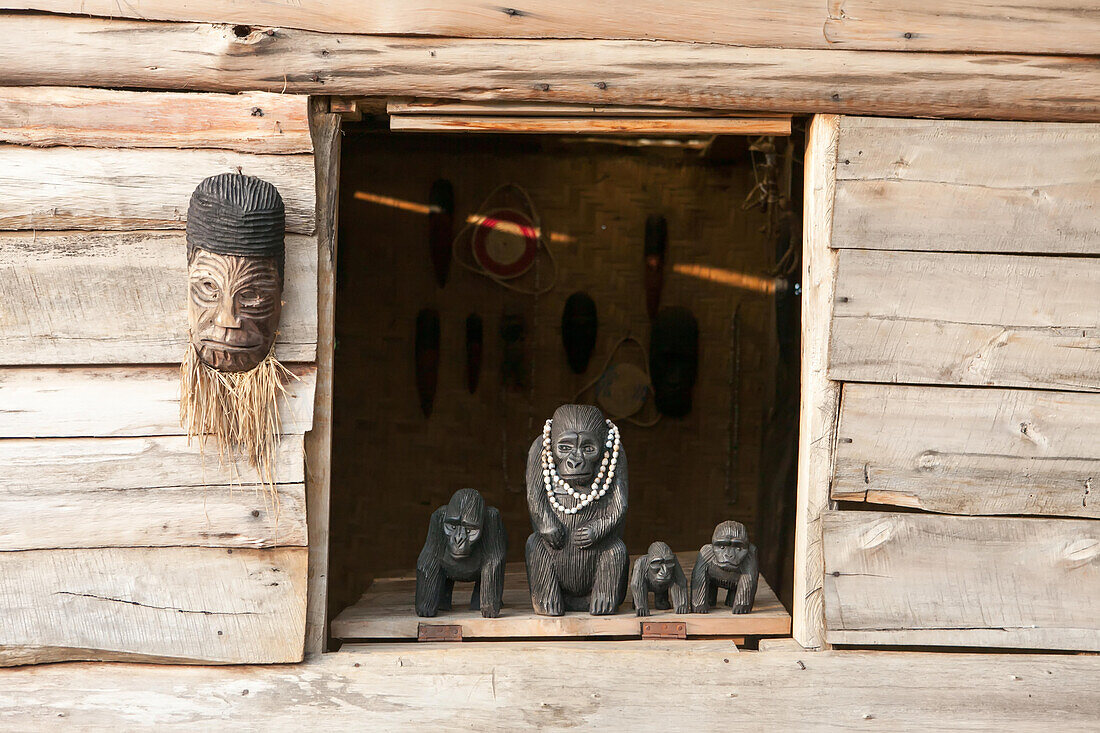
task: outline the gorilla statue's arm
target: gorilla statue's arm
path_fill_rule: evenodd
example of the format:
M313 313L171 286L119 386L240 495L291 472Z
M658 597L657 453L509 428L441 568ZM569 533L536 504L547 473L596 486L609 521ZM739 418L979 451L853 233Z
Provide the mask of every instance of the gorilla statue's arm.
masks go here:
M693 613L709 613L708 595L712 581L709 573L713 558L713 550L709 544L702 547L696 559L691 578L691 605Z
M633 566L631 580L631 588L633 601L637 616L642 617L650 615L648 603L647 565L648 555L643 555L636 560Z
M669 589L669 598L672 604L674 613L681 614L691 613L691 607L688 592L688 586L687 579L677 558L674 564L673 569L673 577L671 585Z
M750 543L748 552L745 558L741 563L739 567L741 574L738 580L733 602L731 607L734 614L747 613L751 610L757 589L759 573L756 547Z
M596 545L608 535L623 526L627 507L627 491L626 487L627 463L625 450L620 448L614 482L606 497L593 505L602 508L594 519L578 528L574 533L574 540L577 546L582 548Z
M415 605L417 615L423 617L433 617L437 613L440 595L445 579L441 563L443 556L447 548L447 542L443 530L443 520L447 507L441 507L431 514L426 542L417 560Z
M542 449L542 439L540 435L533 443L529 452L526 475L528 507L533 527L553 549L559 549L563 546L565 538L565 530L561 521L554 513L545 494L540 458Z
M502 600L504 580L504 568L507 540L502 520L499 511L494 507L487 507L483 525L483 533L480 539L481 551L480 609L483 617L494 618L499 616Z

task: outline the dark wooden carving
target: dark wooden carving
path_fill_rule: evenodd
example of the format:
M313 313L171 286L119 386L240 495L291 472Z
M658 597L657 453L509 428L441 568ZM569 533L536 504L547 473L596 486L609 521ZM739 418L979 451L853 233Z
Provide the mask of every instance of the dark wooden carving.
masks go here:
M466 320L466 382L469 393L472 394L476 392L479 382L483 356L483 344L484 340L482 319L477 313L471 313Z
M661 309L652 325L650 352L650 368L656 406L661 413L670 417L683 417L692 410L692 393L698 373L698 323L689 309L681 307L667 307Z
M452 184L447 179L439 179L432 184L429 194L429 211L428 215L429 235L429 251L433 269L437 283L440 288L445 286L449 272L452 256L452 247L454 236L454 214L455 202Z
M186 231L188 266L188 317L191 343L201 362L223 372L244 372L253 369L267 357L275 340L281 313L284 263L284 204L276 188L262 179L227 172L203 180L194 191L189 204Z
M561 324L562 340L570 368L576 375L586 372L596 341L598 325L596 304L588 293L581 291L574 293L567 299L563 309Z
M691 612L687 579L677 558L666 543L658 541L651 544L646 555L640 557L635 561L632 572L631 588L636 615L642 617L650 615L648 600L650 591L654 596L654 608L661 610L674 609L675 613L683 614Z
M749 543L746 527L737 521L725 521L715 528L711 543L703 546L698 554L691 578L691 603L693 613L706 613L717 604L718 588L726 588L726 603L736 615L751 612L758 584L759 572L756 546Z
M417 390L421 409L425 417L429 417L432 410L437 387L440 356L440 317L438 311L433 309L421 309L416 318L414 352Z
M480 609L483 617L494 618L500 615L504 581L504 567L507 539L499 511L493 507L487 507L480 493L467 487L456 492L447 505L436 510L431 517L426 541L418 559L415 608L419 617L433 617L441 610L451 610L454 581L475 582L470 602L470 610Z
M529 450L526 475L528 507L534 531L528 538L525 549L527 574L534 610L540 615L559 616L566 611L588 610L594 615L614 614L624 599L627 587L628 557L622 534L627 506L627 461L616 429L595 406L566 405L557 409Z
M652 321L657 316L664 280L664 273L667 245L667 224L665 216L655 214L648 217L645 224L644 257L644 283L647 313Z

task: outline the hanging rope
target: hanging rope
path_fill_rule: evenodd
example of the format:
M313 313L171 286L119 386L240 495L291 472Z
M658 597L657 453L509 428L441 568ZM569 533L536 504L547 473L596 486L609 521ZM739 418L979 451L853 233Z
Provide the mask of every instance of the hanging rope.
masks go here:
M505 288L522 294L536 296L548 293L555 287L557 276L557 265L552 251L544 234L537 211L527 191L516 183L506 183L493 190L476 210L476 214L468 219L467 222L454 238L452 245L454 260L463 268L487 278ZM473 259L472 253L468 254L469 261L459 254L473 248L460 246L463 239L468 237L472 240L474 230L492 218L486 215L492 211L501 211L517 213L531 221L536 237L536 260L533 265L536 277L536 284L534 288L526 288L509 282L510 278L502 277L485 269ZM489 208L490 203L505 192L513 192L521 199L527 211L506 207ZM540 251L545 251L552 270L549 284L541 288L539 284L537 256Z

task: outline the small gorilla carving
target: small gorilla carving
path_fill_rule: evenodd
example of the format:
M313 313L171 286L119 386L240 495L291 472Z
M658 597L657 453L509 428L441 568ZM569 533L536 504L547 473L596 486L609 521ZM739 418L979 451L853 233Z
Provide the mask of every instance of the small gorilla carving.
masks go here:
M431 516L427 539L417 561L416 610L418 617L434 617L438 610L451 610L454 581L475 581L469 609L480 609L483 617L492 618L500 615L504 580L504 563L507 539L499 511L493 507L487 507L480 493L470 487L455 492L447 506L438 508Z
M558 617L566 611L588 610L594 615L614 614L626 596L629 560L622 535L627 505L627 458L619 442L618 431L595 406L566 405L559 407L530 447L526 474L528 507L534 531L526 542L526 568L535 613Z
M707 613L711 607L717 604L718 587L726 588L726 603L734 614L743 614L751 611L757 588L759 574L756 547L748 542L747 531L743 524L735 521L727 521L718 525L714 531L711 544L705 545L700 549L691 577L692 609L694 613Z
M647 554L637 559L633 567L631 586L637 616L649 616L648 595L651 590L654 595L654 607L658 610L675 609L675 613L684 614L691 612L687 580L677 558L666 543L658 541L651 544Z

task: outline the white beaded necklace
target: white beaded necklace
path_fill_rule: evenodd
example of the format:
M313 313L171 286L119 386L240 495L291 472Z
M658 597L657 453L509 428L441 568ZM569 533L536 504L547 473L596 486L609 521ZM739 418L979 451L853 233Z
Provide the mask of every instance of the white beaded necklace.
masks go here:
M541 466L546 494L553 508L562 514L575 514L581 509L597 501L606 494L614 479L620 447L619 429L609 420L605 421L608 427L608 434L600 469L587 494L578 493L575 488L558 475L551 444L552 419L547 419L544 425L542 440ZM555 498L555 488L573 497L580 503L570 508L565 507Z

